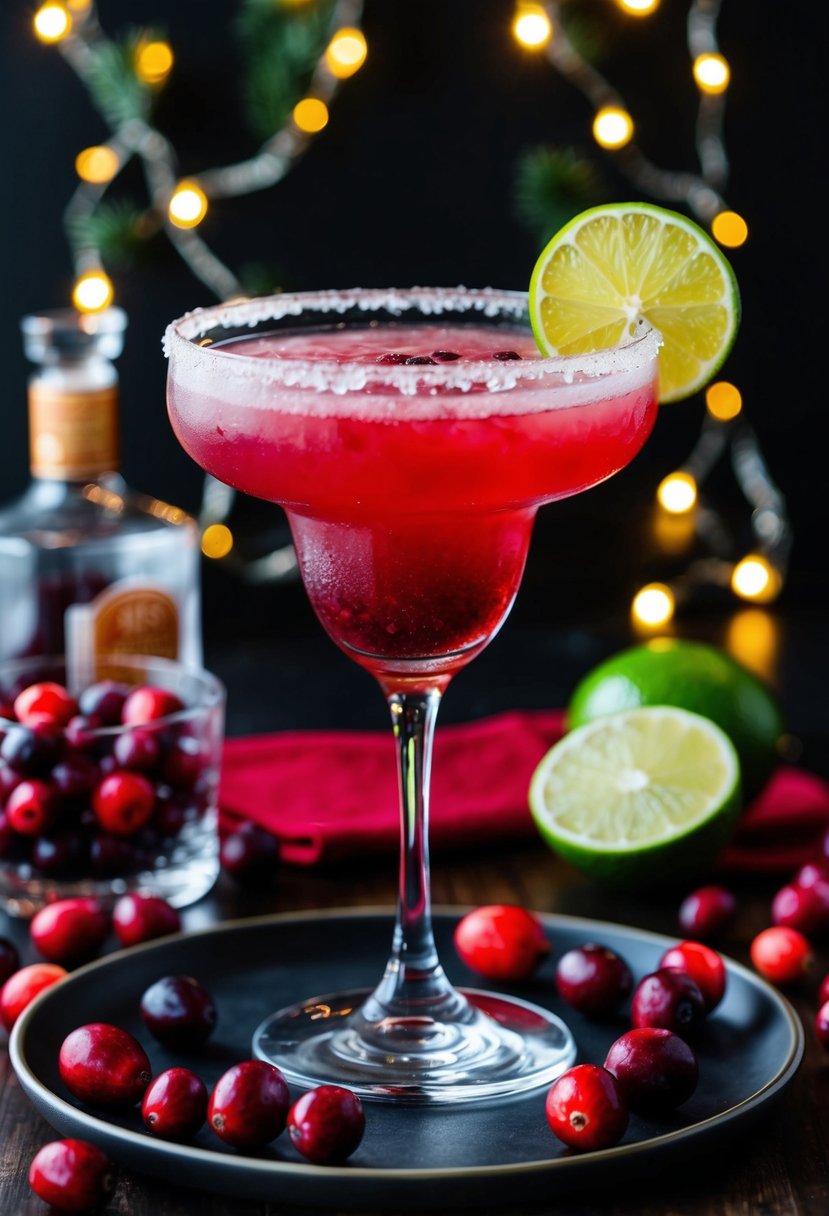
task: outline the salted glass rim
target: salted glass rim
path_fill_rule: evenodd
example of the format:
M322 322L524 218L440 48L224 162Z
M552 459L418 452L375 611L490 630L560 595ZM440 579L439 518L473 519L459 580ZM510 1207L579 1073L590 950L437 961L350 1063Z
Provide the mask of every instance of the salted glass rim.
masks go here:
M613 347L579 354L543 356L512 361L468 360L430 365L362 364L303 358L267 359L200 343L209 332L219 329L237 330L316 313L330 321L356 309L366 313L366 324L374 313L404 320L407 313L439 322L442 315L479 314L482 321L502 319L529 326L528 293L488 288L413 288L358 288L291 292L232 300L187 312L167 325L163 340L164 354L173 365L204 373L211 369L225 376L340 393L363 390L369 379L373 387L394 389L408 395L432 388L466 390L483 382L489 391L504 391L534 380L546 381L552 376L571 384L576 378L591 380L634 372L652 366L662 341L659 331L641 318L626 340Z

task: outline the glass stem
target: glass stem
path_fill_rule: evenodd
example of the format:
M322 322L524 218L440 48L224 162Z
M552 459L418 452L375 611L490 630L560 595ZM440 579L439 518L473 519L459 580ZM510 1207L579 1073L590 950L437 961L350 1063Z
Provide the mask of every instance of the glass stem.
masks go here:
M409 1019L456 1020L468 1011L468 1002L450 984L440 964L432 932L429 857L429 783L434 729L441 691L431 689L424 692L392 692L387 696L397 748L401 814L401 838L398 905L392 950L384 976L369 1003L380 1002L382 1019Z

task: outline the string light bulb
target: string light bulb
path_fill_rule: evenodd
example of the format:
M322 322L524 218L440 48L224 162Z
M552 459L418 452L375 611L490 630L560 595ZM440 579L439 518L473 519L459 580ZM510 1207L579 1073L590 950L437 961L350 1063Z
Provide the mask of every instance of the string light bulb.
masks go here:
M711 228L712 234L719 244L729 248L737 248L743 245L748 237L748 226L744 218L734 211L725 210L718 213L711 222Z
M707 52L697 56L693 63L693 75L697 85L702 92L714 95L724 92L728 87L730 80L730 67L725 57L716 52Z
M622 148L632 139L634 131L634 123L629 113L621 107L615 106L604 106L595 115L592 129L594 138L601 147L613 150Z
M664 583L653 583L647 585L640 590L633 599L631 607L631 614L635 624L649 627L656 627L664 625L673 618L675 610L675 599L673 591Z
M550 42L552 35L552 25L545 9L541 4L531 3L519 3L512 27L513 36L520 45L531 50L540 50Z
M317 133L325 127L329 120L329 112L325 102L318 98L306 97L298 102L293 110L293 120L298 129L309 134Z
M742 409L742 395L737 387L728 381L717 381L708 386L705 395L706 407L709 415L718 421L723 422L730 421L739 415Z
M618 7L624 12L629 15L639 17L643 17L651 15L659 6L660 0L617 0Z
M328 71L334 76L340 79L346 79L358 71L362 66L367 56L367 43L362 31L356 28L344 27L337 31L332 38L325 52L324 59Z
M105 184L112 180L120 168L120 159L117 153L110 147L106 145L95 145L82 150L75 158L75 167L77 175L81 180L93 184Z
M75 282L72 294L72 301L75 308L81 313L92 314L101 312L110 306L114 298L114 286L108 275L101 268L82 273Z
M742 599L758 603L767 603L776 598L782 588L782 580L779 572L762 554L748 554L735 565L731 577L731 586L734 593Z
M148 84L155 85L161 84L169 75L174 64L174 55L171 47L167 42L158 40L140 43L135 56L135 72L139 79Z
M204 218L208 209L208 201L204 191L193 181L182 181L177 186L169 201L168 208L168 215L171 222L177 227L184 229L195 228Z
M657 498L661 507L670 514L685 514L691 511L698 501L698 491L696 479L690 473L680 470L670 474L662 480L657 489Z
M228 555L233 547L234 540L232 530L222 523L214 523L204 529L201 540L201 551L207 557L213 559L220 559Z
M39 40L46 44L56 43L70 34L72 26L72 18L64 4L51 0L43 5L36 11L33 20L34 32Z

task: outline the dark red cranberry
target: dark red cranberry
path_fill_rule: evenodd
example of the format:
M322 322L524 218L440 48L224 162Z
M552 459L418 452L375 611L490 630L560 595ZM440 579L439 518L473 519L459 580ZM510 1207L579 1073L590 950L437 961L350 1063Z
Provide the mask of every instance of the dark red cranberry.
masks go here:
M432 352L431 353L433 359L439 362L449 362L458 360L461 356L458 352L443 350L437 350Z
M376 363L380 365L403 365L406 361L406 356L402 354L393 352L387 352L376 357Z
M155 829L161 839L170 839L178 836L187 821L189 804L185 796L165 792L162 796L157 789L157 797L155 810L150 826Z
M410 366L413 365L434 365L436 361L428 356L410 356L405 359L405 364Z
M278 1068L261 1060L253 1059L235 1064L220 1077L209 1096L208 1109L208 1121L211 1128L221 1139L237 1148L252 1149L261 1147L276 1138L284 1130L287 1114L291 1104L289 1091L284 1076Z
M125 947L156 939L178 931L181 927L179 912L161 897L129 893L119 898L112 911L112 922L114 931L121 945Z
M490 980L509 982L519 982L530 977L551 950L543 925L532 913L520 907L509 905L486 905L475 909L463 917L455 928L454 943L458 954L467 967Z
M693 1094L698 1082L698 1066L695 1052L680 1036L666 1029L654 1027L643 1027L628 1031L613 1043L604 1062L604 1067L616 1077L627 1105L632 1109L647 1114L663 1114L682 1104Z
M10 827L21 836L37 836L49 830L56 818L58 806L54 790L43 780L33 778L21 782L12 792L6 802L6 814Z
M251 822L246 822L237 829L228 834L222 841L220 848L220 859L223 870L239 883L247 887L262 887L272 882L279 860L279 846L273 835Z
M10 767L4 760L0 760L0 804L2 804L15 787L23 779L21 774Z
M88 757L82 754L74 754L55 765L50 774L50 782L65 803L74 804L86 799L98 780L99 774L98 766Z
M53 726L39 724L35 726L16 726L8 731L0 747L0 756L13 770L26 776L37 776L47 774L59 758L60 748L60 735Z
M17 948L13 942L4 937L0 937L0 989L10 976L20 968L20 957Z
M141 686L130 691L122 707L121 720L123 724L137 726L156 721L182 710L185 706L177 695L166 689L150 686Z
M519 360L522 358L520 354L513 350L496 351L493 355L492 358L499 361L512 361Z
M93 874L100 877L111 877L132 873L136 868L136 850L130 840L105 833L98 833L89 841L89 864Z
M829 999L818 1008L815 1020L815 1032L819 1043L827 1050L829 1050Z
M810 885L786 884L777 891L772 901L771 910L771 918L774 924L793 928L805 934L817 936L829 930L829 881L816 876L814 882Z
M701 943L690 941L683 941L665 951L659 962L659 968L675 968L688 974L696 983L701 991L707 1012L713 1010L719 1003L724 995L727 981L727 973L723 959L715 950Z
M58 726L63 726L77 713L78 707L76 700L69 694L65 687L55 682L47 681L28 686L15 697L13 709L18 721L25 723L34 715L41 715Z
M101 736L97 733L102 725L98 718L79 715L75 715L67 724L64 730L64 738L69 747L78 752L89 752L96 748L101 741Z
M78 704L80 712L84 717L96 719L101 726L114 726L120 724L123 706L129 692L129 686L115 681L105 680L88 686L80 695Z
M144 1125L156 1136L164 1140L182 1141L191 1139L205 1123L207 1116L208 1091L202 1080L188 1068L174 1067L166 1070L153 1079L143 1096L141 1110Z
M204 764L200 743L197 739L185 736L173 742L164 758L161 770L161 778L173 788L183 790L192 789L201 774Z
M359 1145L365 1132L365 1114L359 1098L351 1090L333 1085L321 1085L301 1095L289 1110L287 1118L288 1135L295 1148L306 1158L316 1164L338 1163L347 1159Z
M111 1193L114 1186L114 1174L112 1165L106 1154L94 1144L78 1139L69 1138L48 1143L39 1150L31 1162L28 1177L30 1187L37 1196L59 1212L80 1213L99 1208Z
M692 1032L702 1023L706 1012L704 999L698 985L686 972L673 968L664 967L644 977L635 990L631 1004L631 1023L634 1028L645 1027L660 1027L683 1035Z
M684 933L694 939L707 939L715 937L727 930L733 922L737 912L737 902L733 893L721 886L713 884L698 889L689 894L680 906L678 917L680 926Z
M109 915L95 899L81 897L64 899L47 904L36 913L30 924L30 934L33 945L43 957L50 961L69 966L92 958L101 947L109 932Z
M0 810L0 859L7 858L12 853L17 837L9 822L8 817L4 810Z
M545 1105L547 1121L554 1135L570 1147L582 1151L589 1151L607 1148L619 1141L627 1128L629 1117L617 1079L604 1068L593 1064L580 1064L570 1069L555 1081L548 1092Z
M829 856L825 859L821 858L805 863L799 867L791 881L795 884L802 887L810 887L821 881L829 881Z
M36 837L32 844L31 864L38 872L51 876L61 876L83 868L87 857L87 851L84 837L80 831L69 829L50 835Z
M556 967L556 984L559 994L571 1007L589 1016L607 1016L619 1009L633 988L633 975L626 961L610 949L600 944L589 943L583 946L572 949L563 955Z
M151 1065L146 1053L137 1040L125 1030L111 1024L98 1022L79 1027L66 1036L60 1048L58 1062L61 1079L73 1095L83 1101L97 1105L111 1107L129 1107L141 1100L151 1080Z
M146 729L125 730L114 741L112 754L115 762L121 768L145 772L150 772L156 768L161 757L162 748L158 734Z
M66 969L58 964L46 963L33 963L15 971L7 980L0 990L0 1021L9 1033L18 1017L32 1000L42 991L67 975Z
M818 1004L822 1004L829 1001L829 972L823 978L819 986L818 993Z
M124 770L118 770L103 778L92 793L92 805L100 827L114 835L132 836L151 819L155 803L155 792L153 784L143 775Z
M141 998L140 1010L143 1021L155 1038L167 1047L178 1050L196 1050L202 1047L214 1029L217 1019L216 1005L208 992L194 977L181 975L164 976L146 989Z

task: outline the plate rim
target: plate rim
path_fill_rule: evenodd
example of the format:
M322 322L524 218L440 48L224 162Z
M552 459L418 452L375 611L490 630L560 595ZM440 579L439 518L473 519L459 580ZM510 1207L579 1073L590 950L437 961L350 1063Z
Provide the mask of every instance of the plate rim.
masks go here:
M74 1105L43 1083L27 1062L25 1044L29 1024L42 1007L73 986L116 962L187 940L260 929L279 924L336 919L367 919L393 921L395 908L376 905L362 905L242 917L191 930L186 929L138 945L113 951L76 969L58 983L42 991L24 1010L13 1026L8 1047L12 1067L24 1091L47 1122L52 1122L43 1109L56 1110L70 1120L85 1123L108 1139L151 1152L162 1160L176 1161L183 1155L194 1164L220 1163L228 1169L240 1168L262 1179L286 1175L300 1180L322 1176L331 1181L374 1183L432 1181L544 1174L552 1170L566 1175L600 1159L609 1165L666 1149L704 1134L712 1128L747 1116L780 1093L795 1077L805 1050L805 1033L801 1020L787 998L763 978L720 950L727 969L735 972L772 1002L791 1034L785 1059L772 1076L758 1089L731 1107L686 1126L627 1144L565 1156L502 1164L429 1168L369 1167L350 1164L321 1166L303 1162L232 1156L191 1144L159 1140L122 1127ZM676 937L608 921L555 913L535 912L549 930L562 923L575 929L584 926L594 937L597 929L619 933L647 944L663 945L677 941ZM433 918L458 919L471 909L470 905L434 905Z

